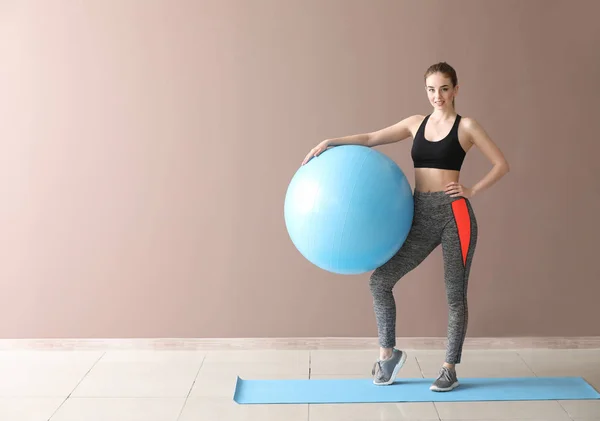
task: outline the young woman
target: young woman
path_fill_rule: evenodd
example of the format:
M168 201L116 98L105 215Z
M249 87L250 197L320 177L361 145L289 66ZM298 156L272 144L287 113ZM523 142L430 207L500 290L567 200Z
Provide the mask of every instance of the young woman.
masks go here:
M438 376L429 389L436 391L449 391L458 386L455 365L460 363L468 321L467 290L469 274L478 236L477 223L470 200L494 184L510 170L504 155L474 118L461 117L455 110L455 98L459 92L456 71L444 61L430 66L425 73L426 91L433 110L428 116L414 115L380 131L325 140L312 149L304 159L303 164L330 147L347 144L357 144L371 147L401 141L410 137L414 138L411 153L415 170L414 215L412 226L405 242L396 255L372 273L370 283L377 323L380 348L380 357L373 367L374 384L387 385L393 383L407 356L405 352L395 348L396 305L392 290L400 279L415 268L438 246L442 244L449 318L446 357ZM492 169L475 186L467 187L459 182L460 172L466 153L475 145L492 162Z

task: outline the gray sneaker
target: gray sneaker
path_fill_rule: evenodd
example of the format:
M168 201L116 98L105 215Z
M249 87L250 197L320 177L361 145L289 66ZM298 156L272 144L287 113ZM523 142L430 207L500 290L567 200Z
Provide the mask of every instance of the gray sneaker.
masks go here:
M455 370L452 370L445 367L442 367L439 372L439 376L430 387L430 390L438 392L442 392L451 391L459 385L456 374Z
M374 377L373 383L376 385L389 385L394 382L398 372L405 362L407 357L406 352L394 349L390 358L385 360L380 360L375 363L373 367L372 374Z

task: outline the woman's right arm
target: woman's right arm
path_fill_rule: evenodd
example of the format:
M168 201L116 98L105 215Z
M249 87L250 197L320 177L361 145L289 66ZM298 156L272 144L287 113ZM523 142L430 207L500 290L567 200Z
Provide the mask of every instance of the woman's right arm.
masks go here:
M303 160L302 165L304 165L313 157L315 157L330 147L344 145L360 145L368 147L374 147L380 145L388 144L404 140L412 135L411 127L420 122L424 117L420 115L414 115L403 120L393 125L374 132L347 136L338 138L328 139L321 142L311 150Z

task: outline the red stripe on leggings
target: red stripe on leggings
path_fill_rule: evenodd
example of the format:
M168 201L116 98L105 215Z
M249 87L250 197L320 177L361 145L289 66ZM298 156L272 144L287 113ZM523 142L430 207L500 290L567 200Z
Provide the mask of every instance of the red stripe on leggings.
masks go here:
M452 207L455 219L457 225L463 260L463 264L466 265L467 256L470 244L471 230L471 224L469 212L465 198L452 202Z

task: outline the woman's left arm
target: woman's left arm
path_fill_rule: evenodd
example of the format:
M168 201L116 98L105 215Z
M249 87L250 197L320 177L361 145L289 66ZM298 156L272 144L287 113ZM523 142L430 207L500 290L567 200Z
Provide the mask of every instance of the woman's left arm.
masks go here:
M462 196L469 198L474 196L489 188L510 171L509 165L502 152L488 135L481 125L471 118L464 118L464 127L469 134L470 140L473 144L479 148L484 155L493 165L492 169L480 181L470 188L465 187L458 183L451 183L447 185L446 192L453 197Z

